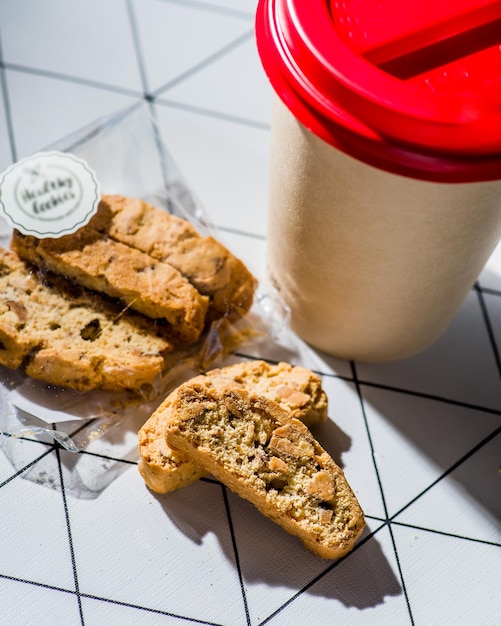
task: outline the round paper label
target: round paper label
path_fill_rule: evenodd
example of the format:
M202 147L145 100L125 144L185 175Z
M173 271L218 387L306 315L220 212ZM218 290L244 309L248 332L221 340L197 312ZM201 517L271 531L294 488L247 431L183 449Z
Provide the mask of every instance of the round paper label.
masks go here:
M86 163L72 154L52 151L38 153L23 159L9 167L0 177L0 209L10 225L24 234L44 238L48 237L55 238L74 232L87 223L96 212L100 198L100 191L96 175Z

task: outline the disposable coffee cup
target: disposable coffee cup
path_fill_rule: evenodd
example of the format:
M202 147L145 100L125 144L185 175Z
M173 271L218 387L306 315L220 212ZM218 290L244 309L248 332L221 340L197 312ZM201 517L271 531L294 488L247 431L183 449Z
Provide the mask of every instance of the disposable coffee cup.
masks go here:
M426 349L444 333L501 236L501 3L469 0L416 3L399 0L367 0L362 3L321 0L260 0L256 16L256 39L262 63L276 94L272 118L268 256L270 277L291 312L291 328L313 346L340 358L379 362L403 359Z

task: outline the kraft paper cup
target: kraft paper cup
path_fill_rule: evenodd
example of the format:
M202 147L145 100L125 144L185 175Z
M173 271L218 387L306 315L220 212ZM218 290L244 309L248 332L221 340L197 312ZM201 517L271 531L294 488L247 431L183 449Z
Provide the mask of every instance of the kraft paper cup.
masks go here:
M326 2L319 1L307 7L298 0L260 0L256 21L257 43L263 65L275 91L272 120L268 250L269 277L291 312L291 328L313 346L338 357L366 361L390 361L406 358L430 346L444 333L501 236L501 116L493 116L496 95L465 92L454 99L446 89L429 92L424 87L386 72L350 48ZM501 50L491 71L501 75Z
M291 327L313 346L339 357L368 361L390 361L410 356L429 346L445 331L501 236L501 185L498 181L457 184L437 183L412 179L383 171L355 159L332 147L302 126L277 98L273 110L268 248L268 262L271 279L291 311Z

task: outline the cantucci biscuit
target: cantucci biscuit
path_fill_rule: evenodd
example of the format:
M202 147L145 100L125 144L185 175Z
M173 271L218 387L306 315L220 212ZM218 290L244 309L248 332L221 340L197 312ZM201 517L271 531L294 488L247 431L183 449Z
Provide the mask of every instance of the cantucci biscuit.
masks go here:
M174 268L151 257L145 253L105 237L87 225L75 233L56 239L40 239L14 232L10 247L22 257L42 268L46 268L87 288L119 299L124 305L153 319L166 319L174 337L186 343L193 343L198 340L204 328L209 297L202 295Z
M71 288L59 281L52 283L23 261L12 251L0 249L0 364L13 369L21 369L29 376L49 383L86 391L98 388L116 391L127 389L138 391L145 385L151 385L164 368L166 355L174 350L172 344L164 337L157 334L155 327L140 316L124 312L81 289Z
M273 366L261 360L247 362L243 362L209 371L204 375L216 384L246 389L251 392L263 395L279 403L290 415L311 426L323 422L327 417L327 397L322 388L320 378L308 369L283 362ZM165 439L165 419L166 405L160 413L154 413L141 428L138 434L139 464L138 469L149 488L158 493L163 494L189 484L200 478L205 473L191 461L169 447ZM205 377L199 376L200 381Z
M215 386L209 378L191 381L180 386L167 402L166 429L167 444L213 475L237 494L253 503L263 514L300 539L307 548L322 558L334 559L342 556L352 549L364 527L364 514L342 471L311 434L307 427L272 400L231 386Z
M245 265L214 238L200 235L190 222L169 214L141 200L119 196L103 196L97 212L89 222L75 233L56 239L40 239L14 231L11 246L22 258L79 283L85 287L121 300L127 306L153 319L166 319L174 337L185 343L193 343L198 340L207 324L223 317L233 320L247 313L252 304L257 282Z
M256 285L256 281L244 264L219 242L212 237L200 235L191 223L152 206L142 200L115 195L104 195L100 204L98 213L91 222L95 228L110 238L146 253L152 257L170 265L181 273L201 294L210 297L208 320L218 319L224 316L233 319L246 313L252 305Z

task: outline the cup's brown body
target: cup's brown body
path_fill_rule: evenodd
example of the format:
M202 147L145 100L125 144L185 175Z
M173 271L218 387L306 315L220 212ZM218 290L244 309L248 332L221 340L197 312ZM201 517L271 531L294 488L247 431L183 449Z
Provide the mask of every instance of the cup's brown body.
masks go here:
M291 327L311 345L338 357L364 361L391 361L411 356L432 344L447 328L501 236L501 183L497 181L454 184L422 181L386 172L356 160L318 138L297 121L287 108L275 97L272 128L268 261L271 278L291 312Z

